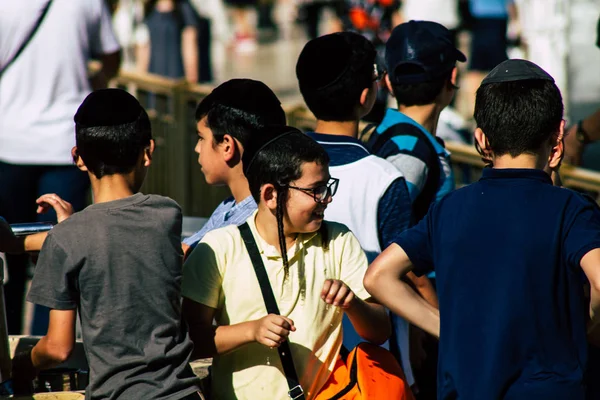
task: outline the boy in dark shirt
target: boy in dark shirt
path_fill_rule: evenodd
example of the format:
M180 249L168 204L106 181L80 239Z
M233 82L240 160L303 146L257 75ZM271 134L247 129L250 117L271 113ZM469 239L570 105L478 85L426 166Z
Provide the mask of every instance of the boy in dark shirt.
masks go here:
M44 242L28 297L29 301L51 308L48 332L36 346L16 355L13 361L13 379L17 390L27 385L39 370L50 368L67 360L74 346L76 314L80 313L84 345L90 368L90 380L85 399L198 399L198 381L188 363L193 346L180 317L180 285L183 254L180 243L182 220L181 210L173 200L163 197L138 193L151 161L154 148L148 115L135 98L126 92L118 89L95 91L85 99L75 115L76 131L76 146L71 150L75 163L83 171L88 171L95 203L53 228Z
M596 204L578 193L552 185L550 174L558 170L563 154L563 107L561 95L552 78L535 64L522 60L509 60L497 66L486 78L477 92L475 115L477 126L475 139L484 157L492 162L493 168L485 169L480 181L447 195L433 206L423 220L414 228L403 233L372 264L365 278L365 287L381 303L427 331L440 337L438 377L438 399L584 399L583 379L586 362L586 306L581 269L588 278L591 287L590 324L595 326L600 305L600 212ZM435 268L440 308L439 312L413 293L397 278L412 270L418 275L428 272Z

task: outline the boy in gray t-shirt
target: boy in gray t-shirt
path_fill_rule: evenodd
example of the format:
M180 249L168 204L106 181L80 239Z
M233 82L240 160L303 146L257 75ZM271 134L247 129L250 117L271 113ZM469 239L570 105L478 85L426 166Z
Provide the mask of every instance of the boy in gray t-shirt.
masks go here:
M80 312L84 345L90 368L90 380L85 399L199 399L198 382L188 363L193 346L180 317L180 289L182 258L180 240L182 219L180 207L173 200L160 196L138 193L151 161L154 148L148 116L135 98L126 92L118 89L107 89L92 93L83 102L75 116L76 130L76 146L72 151L75 163L82 170L89 173L95 203L58 225L49 234L43 246L28 297L29 301L51 308L48 332L34 347L16 355L13 361L13 378L16 390L29 386L38 371L52 367L67 360L74 346L76 311Z

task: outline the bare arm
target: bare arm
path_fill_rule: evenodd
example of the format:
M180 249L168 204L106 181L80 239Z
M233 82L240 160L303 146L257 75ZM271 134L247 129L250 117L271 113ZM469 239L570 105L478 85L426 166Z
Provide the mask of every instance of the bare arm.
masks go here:
M31 357L33 362L33 366L38 370L51 368L67 360L73 350L75 342L75 330L76 310L59 310L51 309L50 314L48 332L36 345L32 351Z
M396 244L392 244L376 258L369 268L364 279L364 285L368 292L372 294L375 299L398 315L436 337L439 337L440 324L439 317L439 311L420 296L407 284L400 279L413 269L410 260L404 250Z
M354 304L345 311L357 333L364 339L376 344L382 344L391 336L391 326L386 309L382 305L378 304L371 300L364 301L358 298L355 298Z
M374 343L381 344L387 340L391 333L391 327L387 313L384 307L370 300L364 301L354 295L353 291L341 280L329 279L325 281L321 294L322 301L344 310L358 334L364 339Z
M100 61L102 62L102 67L100 71L94 75L91 79L91 83L93 90L101 89L107 87L109 81L114 78L117 74L119 70L121 59L121 52L120 50L113 53L105 54L100 57Z
M578 139L576 134L578 127L576 123L575 125L571 126L565 136L565 158L568 163L575 165L581 165L581 158L585 145ZM582 127L588 138L592 142L600 140L600 109L582 121Z
M198 60L198 33L195 27L188 26L183 29L182 34L182 49L181 49L186 80L191 83L198 83L198 73L199 69Z
M426 276L417 277L412 271L406 274L406 278L411 282L417 292L431 305L436 308L439 308L439 304L437 294L430 279Z
M218 354L225 354L235 350L249 343L258 342L269 347L277 347L286 340L290 332L295 330L293 323L290 319L281 316L270 314L258 320L244 322L232 325L214 326L213 320L217 310L184 297L182 308L183 317L188 325L190 336L195 345L192 359L212 357Z

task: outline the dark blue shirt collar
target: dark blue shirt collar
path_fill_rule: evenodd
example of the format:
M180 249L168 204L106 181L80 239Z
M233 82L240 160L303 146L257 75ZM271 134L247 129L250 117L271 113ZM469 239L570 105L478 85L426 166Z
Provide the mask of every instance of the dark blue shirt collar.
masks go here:
M545 172L541 170L535 169L505 169L485 168L482 173L481 180L494 179L531 179L540 181L544 183L553 184L551 179L549 175Z
M326 134L311 132L307 132L306 134L321 144L327 152L330 158L330 167L343 165L355 162L370 155L369 152L361 141L355 138L346 136Z

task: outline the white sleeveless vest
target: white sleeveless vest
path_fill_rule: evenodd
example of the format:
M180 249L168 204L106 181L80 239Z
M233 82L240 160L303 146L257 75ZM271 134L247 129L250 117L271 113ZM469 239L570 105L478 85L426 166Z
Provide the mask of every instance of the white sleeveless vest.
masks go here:
M341 223L347 226L357 237L370 262L382 251L379 241L377 217L379 202L394 180L402 177L401 173L388 161L373 155L370 155L355 162L329 168L332 177L340 179L337 193L325 211L325 219Z

